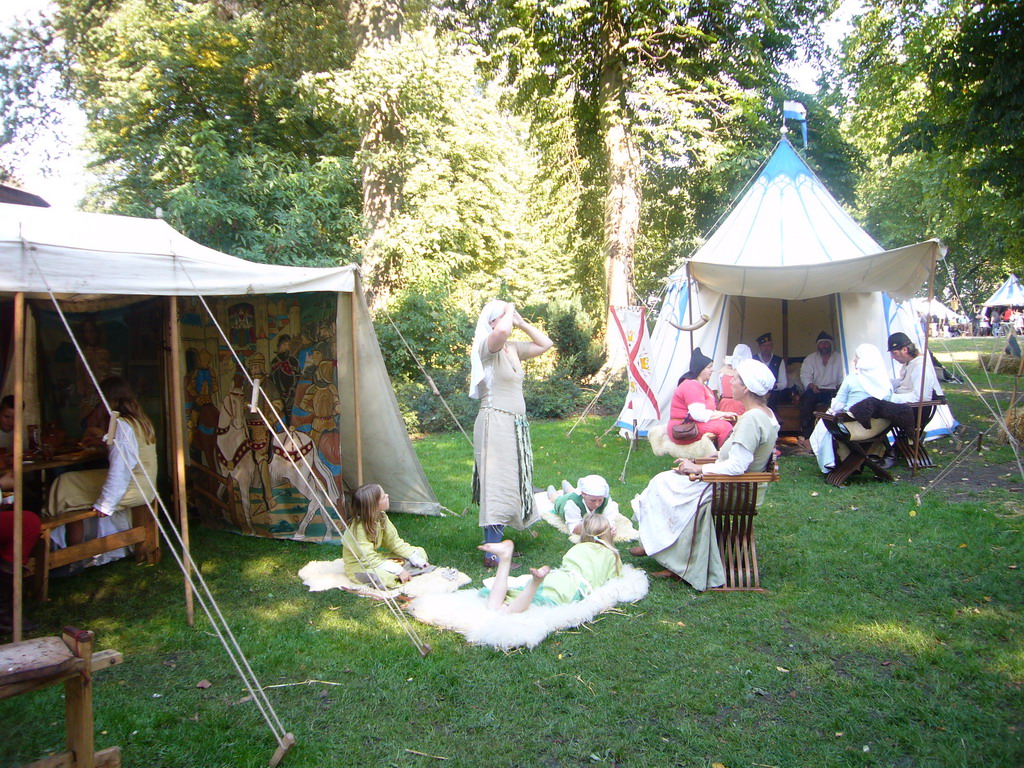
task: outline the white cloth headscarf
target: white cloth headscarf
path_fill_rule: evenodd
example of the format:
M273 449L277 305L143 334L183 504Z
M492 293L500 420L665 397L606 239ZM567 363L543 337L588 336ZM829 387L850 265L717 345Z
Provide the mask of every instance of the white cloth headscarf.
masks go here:
M776 380L770 369L759 360L750 359L741 362L736 368L736 372L745 387L756 395L763 396L775 386Z
M577 487L578 492L594 496L608 497L609 493L609 484L602 476L594 474L583 477L579 479Z
M474 399L480 399L482 395L480 386L483 382L489 389L493 380L493 366L484 366L480 347L493 330L490 323L501 316L505 311L508 302L497 300L492 300L483 307L479 316L474 335L471 352L471 373L469 391L469 396Z
M860 378L862 386L869 395L878 399L886 399L892 392L892 384L888 377L885 363L878 348L871 344L866 343L858 346L855 351L856 359L856 371Z
M732 355L728 360L728 364L735 369L742 361L752 359L752 351L748 345L741 343L735 346Z

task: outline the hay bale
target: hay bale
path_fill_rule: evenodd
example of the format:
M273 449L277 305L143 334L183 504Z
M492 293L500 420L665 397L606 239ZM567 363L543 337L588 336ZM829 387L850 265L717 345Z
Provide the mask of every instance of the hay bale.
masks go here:
M1020 359L999 353L989 354L978 352L978 358L979 364L983 370L993 373L1011 375L1017 375L1021 367L1021 363Z
M1018 443L1024 442L1024 406L1012 408L1005 413L1004 418L1008 430ZM1006 434L1003 432L999 432L999 441L1001 444L1006 442Z

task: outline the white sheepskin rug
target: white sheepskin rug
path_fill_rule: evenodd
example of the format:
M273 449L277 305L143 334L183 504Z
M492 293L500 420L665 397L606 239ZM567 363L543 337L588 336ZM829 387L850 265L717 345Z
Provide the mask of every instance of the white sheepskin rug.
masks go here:
M665 425L655 425L648 430L648 439L654 455L659 456L667 455L676 458L696 459L714 455L716 450L711 433L704 433L698 441L684 445L679 445L671 441L667 434L667 429Z
M639 540L639 535L631 520L620 513L617 502L610 499L603 514L609 517L616 529L615 542L630 542ZM546 492L535 493L536 507L543 520L564 534L569 534L564 520L553 512L553 505ZM569 535L569 540L574 544L579 542L579 535Z
M560 606L532 606L522 613L501 613L487 608L486 599L480 596L477 589L464 589L453 593L428 595L411 601L405 609L420 622L462 633L470 643L505 650L523 647L534 649L552 632L572 628L591 621L599 614L614 608L619 603L634 602L646 596L649 586L647 573L626 563L621 577L609 581L582 601Z
M351 580L345 575L344 562L341 558L331 561L310 561L298 573L299 577L312 593L337 588L363 596L379 599L393 598L403 595L410 598L417 598L433 594L454 592L471 581L470 577L454 568L439 567L431 572L412 577L410 581L397 588L389 590L380 590Z

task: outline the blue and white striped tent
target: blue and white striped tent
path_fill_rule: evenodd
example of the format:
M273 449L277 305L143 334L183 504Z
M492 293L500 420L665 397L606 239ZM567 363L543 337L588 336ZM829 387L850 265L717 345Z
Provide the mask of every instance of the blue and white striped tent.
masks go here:
M635 421L641 437L651 425L667 420L672 395L680 377L687 369L693 347L714 360L716 372L737 343L746 343L756 352L755 337L771 331L777 355L801 358L814 350L816 334L825 329L833 335L848 372L856 345L870 342L884 352L889 333L903 331L923 347L923 333L908 300L925 283L936 261L945 255L945 247L936 239L886 252L838 203L787 140L783 139L705 243L667 279L659 316L651 337L651 387L659 400L660 420L652 403L629 398L616 426L630 431ZM928 433L947 434L956 424L946 408L941 423L932 425ZM674 327L691 325L704 314L711 320L692 332ZM890 373L899 374L895 362Z
M1017 277L1011 274L1006 280L984 304L985 307L1002 306L1024 306L1024 288L1022 288Z

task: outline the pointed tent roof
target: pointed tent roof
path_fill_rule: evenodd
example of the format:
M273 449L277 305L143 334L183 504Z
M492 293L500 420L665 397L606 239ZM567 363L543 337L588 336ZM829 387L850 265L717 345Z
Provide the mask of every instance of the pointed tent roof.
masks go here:
M934 240L887 252L847 213L786 139L781 139L770 157L708 240L690 259L690 273L701 283L723 294L786 299L800 299L845 292L871 292L884 290L900 298L910 298L925 280L937 250L940 259L945 247Z
M1011 274L1006 280L984 304L983 306L989 307L994 306L1024 306L1024 291L1017 277Z

